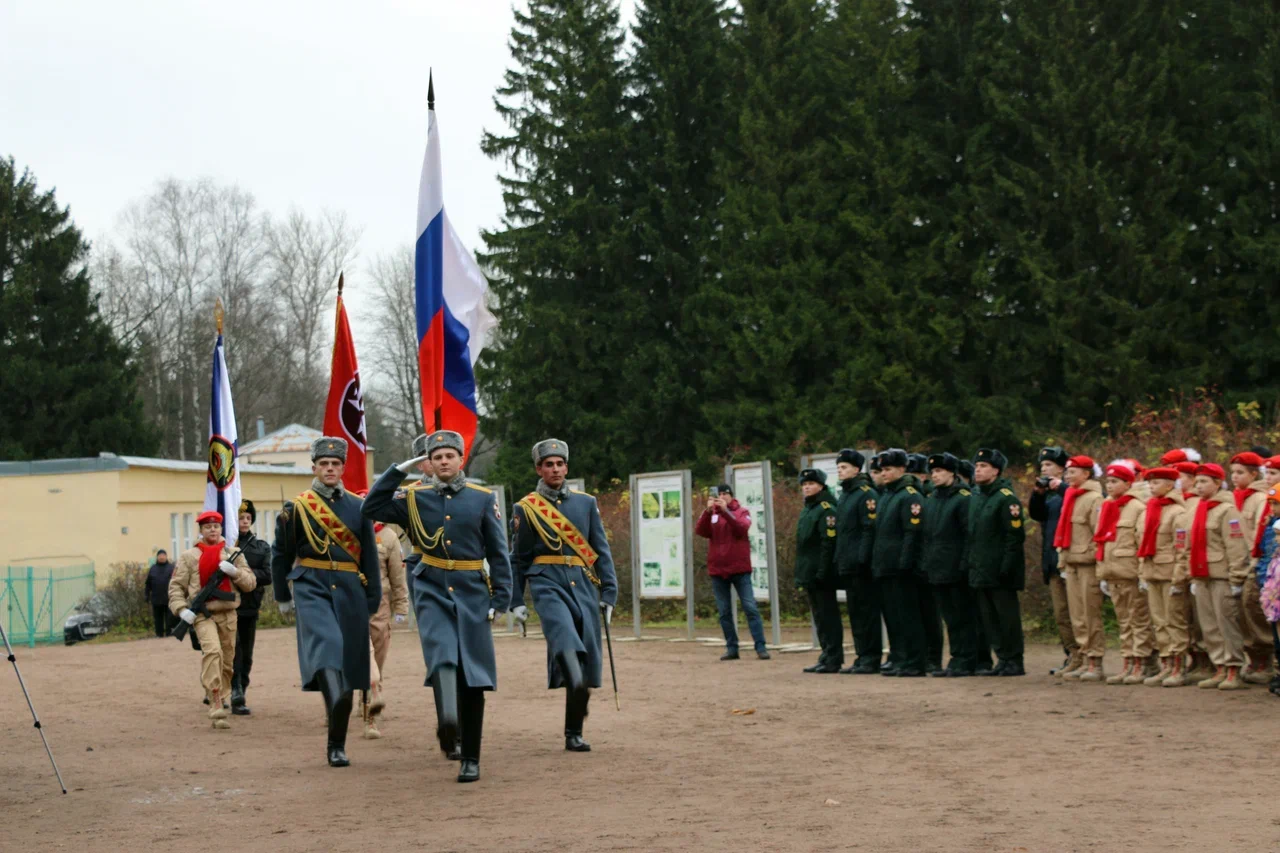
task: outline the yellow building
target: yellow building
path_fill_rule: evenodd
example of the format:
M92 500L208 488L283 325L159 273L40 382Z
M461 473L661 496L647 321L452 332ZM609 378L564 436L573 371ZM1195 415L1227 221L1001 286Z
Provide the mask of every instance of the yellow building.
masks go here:
M148 562L161 547L174 558L199 538L194 519L202 508L206 485L207 463L104 454L100 457L0 463L0 565L45 567L93 564L99 586L106 582L110 565L127 561ZM242 462L238 467L243 497L253 501L257 510L256 534L269 541L274 538L274 525L283 498L290 499L309 486L312 476L309 461L302 465L267 465ZM227 538L235 536L232 525Z

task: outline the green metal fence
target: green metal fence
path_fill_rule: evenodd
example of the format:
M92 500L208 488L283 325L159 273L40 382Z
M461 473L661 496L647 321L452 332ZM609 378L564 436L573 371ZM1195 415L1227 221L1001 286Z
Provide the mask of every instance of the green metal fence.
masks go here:
M55 642L63 640L63 623L76 604L95 593L94 565L84 565L59 567L7 566L5 577L0 578L0 616L11 643L33 645L39 642Z

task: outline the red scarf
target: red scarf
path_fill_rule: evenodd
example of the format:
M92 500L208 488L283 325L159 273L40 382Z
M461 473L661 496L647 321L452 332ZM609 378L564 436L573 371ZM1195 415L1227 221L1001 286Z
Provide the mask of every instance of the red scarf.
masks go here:
M1193 491L1184 491L1183 496L1184 500L1189 500L1197 494Z
M1232 492L1237 510L1243 513L1244 504L1249 497L1254 491L1252 488L1246 487L1244 488L1236 488Z
M1254 558L1259 558L1263 557L1261 545L1265 530L1272 517L1272 512L1269 500L1264 506L1263 511L1260 516L1254 544L1250 554Z
M1095 560L1102 561L1104 557L1105 542L1116 540L1118 522L1122 508L1135 498L1130 494L1125 494L1117 498L1112 498L1104 501L1101 507L1097 531L1092 540L1098 544L1095 553Z
M201 587L206 585L217 569L222 561L222 557L225 541L221 541L214 545L207 545L202 541L195 543L201 552L199 563L199 578ZM230 579L225 579L219 586L220 590L230 592L231 588Z
M1198 578L1209 577L1209 570L1207 556L1207 516L1210 509L1219 505L1222 501L1201 499L1197 506L1191 531L1190 564L1190 576Z
M1084 494L1087 490L1083 488L1069 487L1066 491L1056 530L1053 544L1055 548L1070 549L1072 536L1072 525L1071 520L1076 500L1079 495Z
M1147 511L1142 542L1137 554L1139 558L1155 557L1158 532L1164 507L1176 503L1174 499L1166 497L1153 497L1146 503Z
M375 522L374 528L375 530L375 535L381 532L381 531L386 525L382 522Z

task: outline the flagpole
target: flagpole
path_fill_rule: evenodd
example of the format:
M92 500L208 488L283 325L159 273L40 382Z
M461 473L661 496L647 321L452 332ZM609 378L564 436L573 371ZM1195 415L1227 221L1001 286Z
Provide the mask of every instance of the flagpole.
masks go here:
M224 309L221 297L217 297L215 304L214 313L217 335L221 336L223 332Z

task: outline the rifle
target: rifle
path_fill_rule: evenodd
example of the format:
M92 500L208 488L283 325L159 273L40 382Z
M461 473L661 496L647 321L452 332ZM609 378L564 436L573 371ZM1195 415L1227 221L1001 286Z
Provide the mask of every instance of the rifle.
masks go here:
M234 601L236 593L217 589L221 582L230 579L218 568L206 583L189 603L187 608L198 614L205 615L205 606L209 599L224 601ZM181 641L185 639L191 627L184 620L180 619L170 635ZM238 548L227 560L232 563L243 551Z

